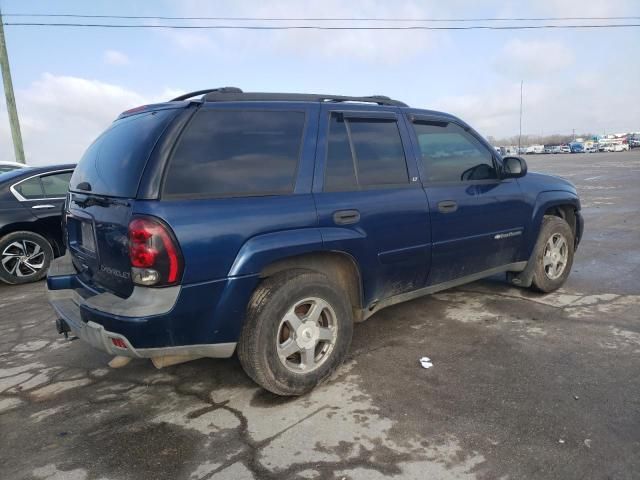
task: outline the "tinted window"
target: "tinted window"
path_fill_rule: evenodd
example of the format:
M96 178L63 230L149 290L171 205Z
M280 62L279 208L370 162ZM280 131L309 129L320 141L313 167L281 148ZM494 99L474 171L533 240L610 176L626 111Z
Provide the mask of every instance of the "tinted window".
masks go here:
M328 191L340 191L357 189L358 185L354 165L354 160L352 155L347 132L346 124L338 114L332 114L330 121L328 143L325 173L325 182L324 189Z
M42 198L44 195L41 182L39 177L35 177L28 180L23 181L14 187L16 191L26 199L33 199Z
M139 114L117 120L99 137L95 140L82 157L71 178L71 190L77 190L77 185L83 182L90 183L92 193L103 195L119 197L135 197L140 179L149 156L156 142L170 121L176 114L176 110L169 109Z
M414 127L418 140L427 176L428 182L456 182L474 180L496 179L497 175L493 162L491 152L476 139L456 124L441 122L433 123L414 123Z
M395 121L349 119L348 123L357 160L358 176L359 185L377 185L409 183L404 153L398 128Z
M304 112L274 111L203 110L197 114L183 135L172 158L166 178L165 191L168 195L236 196L278 194L289 193L293 191L305 119Z
M391 185L408 183L408 176L405 157L396 121L385 119L364 119L348 118L343 120L340 114L333 113L331 117L329 130L325 177L325 190L331 191L356 189L360 186L379 185Z
M45 196L50 197L65 197L69 186L69 182L73 172L64 172L66 173L61 173L43 176L41 177L42 187L43 187Z

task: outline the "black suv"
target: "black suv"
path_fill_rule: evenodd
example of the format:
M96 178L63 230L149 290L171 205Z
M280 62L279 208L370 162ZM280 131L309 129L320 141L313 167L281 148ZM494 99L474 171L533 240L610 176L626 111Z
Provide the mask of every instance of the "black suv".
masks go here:
M27 167L0 174L0 280L10 284L20 284L39 280L44 277L53 258L64 254L64 245L61 228L61 214L69 182L75 166L67 164L42 167Z

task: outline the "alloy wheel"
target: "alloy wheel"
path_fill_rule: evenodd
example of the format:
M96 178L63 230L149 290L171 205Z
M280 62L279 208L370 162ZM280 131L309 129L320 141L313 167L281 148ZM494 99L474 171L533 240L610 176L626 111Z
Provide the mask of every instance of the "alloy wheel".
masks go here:
M46 258L44 250L35 242L28 240L18 240L7 245L0 255L0 262L4 270L11 275L22 278L31 276L37 274L44 266Z
M284 316L279 324L277 338L277 354L282 364L290 371L297 373L307 373L320 367L330 356L336 342L338 330L335 311L328 302L320 298L311 297L302 300L293 305Z
M546 276L552 280L559 278L563 273L567 265L569 252L567 242L564 236L559 233L555 233L547 240L544 251L543 258L543 265Z

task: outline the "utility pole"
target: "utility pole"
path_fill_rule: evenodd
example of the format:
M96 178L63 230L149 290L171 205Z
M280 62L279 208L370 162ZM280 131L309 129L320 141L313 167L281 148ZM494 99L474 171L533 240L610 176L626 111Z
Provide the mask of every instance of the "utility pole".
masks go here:
M522 120L523 90L523 82L521 79L520 100L520 113L519 128L518 149L518 155L520 155L521 144L522 130Z
M4 32L2 14L0 9L0 67L2 74L6 103L13 142L16 161L25 164L25 158L22 140L14 93L12 83L8 57Z

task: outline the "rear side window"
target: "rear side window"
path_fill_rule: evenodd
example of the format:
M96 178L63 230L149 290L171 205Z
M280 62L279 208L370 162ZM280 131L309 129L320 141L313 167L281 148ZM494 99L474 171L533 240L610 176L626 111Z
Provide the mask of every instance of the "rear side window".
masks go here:
M333 112L330 119L326 165L324 191L336 191L357 189L362 187L407 184L408 176L405 156L397 124L394 119L380 118L343 118L341 114Z
M171 159L166 177L164 191L166 195L215 197L284 194L293 192L305 121L305 112L287 111L224 110L203 110L198 112L182 136Z
M69 182L73 172L63 172L65 173L60 173L42 176L41 180L44 193L47 198L58 198L65 197L69 186Z
M14 186L14 188L20 195L26 199L35 199L42 198L44 194L41 182L39 177L34 177L24 181Z
M426 172L428 182L461 182L475 180L486 180L498 178L493 161L493 154L474 137L458 125L448 122L415 122L414 126Z
M77 190L78 184L86 182L91 186L91 193L108 196L132 198L136 196L139 182L147 161L154 146L167 125L176 114L177 110L173 109L167 109L134 115L117 120L101 135L91 145L85 153L76 168L71 179L70 190Z

